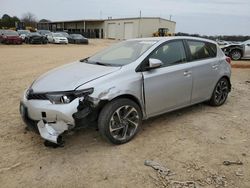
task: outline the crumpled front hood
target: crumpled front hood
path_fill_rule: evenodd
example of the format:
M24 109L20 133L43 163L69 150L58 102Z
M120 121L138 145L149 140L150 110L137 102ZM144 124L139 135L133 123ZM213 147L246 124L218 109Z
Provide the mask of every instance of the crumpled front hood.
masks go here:
M120 67L116 67L97 65L79 62L75 62L75 63L68 64L52 70L39 77L36 81L32 84L31 89L33 89L33 92L45 92L64 91L68 91L73 90L82 85L86 83L104 76L120 69Z

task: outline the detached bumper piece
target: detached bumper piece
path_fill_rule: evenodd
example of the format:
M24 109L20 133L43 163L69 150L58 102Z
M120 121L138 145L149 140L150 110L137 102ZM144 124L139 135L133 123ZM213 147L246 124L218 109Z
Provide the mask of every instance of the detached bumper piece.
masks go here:
M39 130L41 137L48 141L60 146L64 144L62 136L63 133L69 129L69 124L68 126L65 122L61 121L50 123L47 122L43 120L40 120L37 125Z

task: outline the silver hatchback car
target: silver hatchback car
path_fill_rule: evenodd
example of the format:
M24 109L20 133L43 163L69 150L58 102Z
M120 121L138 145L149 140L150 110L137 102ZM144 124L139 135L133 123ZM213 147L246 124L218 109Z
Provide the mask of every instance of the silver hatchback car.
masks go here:
M185 37L163 37L161 38L148 38L134 39L121 42L103 51L92 56L50 71L34 81L30 88L25 91L20 104L20 113L25 123L36 131L48 142L60 145L63 144L63 134L69 131L91 125L97 125L102 136L112 143L117 144L122 144L128 142L136 135L143 120L171 111L202 102L207 101L214 106L220 106L225 102L231 89L230 79L231 73L231 59L227 58L215 42L199 38Z

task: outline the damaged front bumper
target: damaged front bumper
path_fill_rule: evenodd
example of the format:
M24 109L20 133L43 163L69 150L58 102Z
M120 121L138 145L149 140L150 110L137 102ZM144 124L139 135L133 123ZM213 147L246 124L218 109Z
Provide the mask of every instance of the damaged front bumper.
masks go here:
M87 121L82 121L85 117L89 115L91 111L87 105L83 105L84 101L81 101L77 98L70 103L66 104L53 104L48 100L29 100L26 98L26 94L23 95L20 105L20 113L25 124L30 128L41 135L42 138L50 142L57 144L62 144L62 134L67 131L73 130L75 128L79 126L79 122L82 123ZM80 126L86 126L85 124Z

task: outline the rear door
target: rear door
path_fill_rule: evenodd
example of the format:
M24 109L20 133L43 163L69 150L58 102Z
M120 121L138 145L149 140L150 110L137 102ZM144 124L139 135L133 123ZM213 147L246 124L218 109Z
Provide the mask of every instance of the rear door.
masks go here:
M158 59L163 62L163 66L156 69L149 70L143 72L144 82L144 90L145 96L146 112L148 117L154 116L183 106L189 105L190 103L192 87L192 74L190 65L187 62L186 55L184 47L182 40L175 40L164 44L159 47L149 55L145 62L147 63L149 58Z
M201 102L210 98L213 91L216 83L219 78L219 75L220 63L217 57L217 47L215 44L209 43L203 41L191 40L186 40L186 44L188 49L189 49L190 61L191 66L192 65L193 87L192 92L191 103L196 103Z

